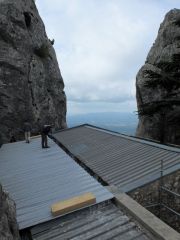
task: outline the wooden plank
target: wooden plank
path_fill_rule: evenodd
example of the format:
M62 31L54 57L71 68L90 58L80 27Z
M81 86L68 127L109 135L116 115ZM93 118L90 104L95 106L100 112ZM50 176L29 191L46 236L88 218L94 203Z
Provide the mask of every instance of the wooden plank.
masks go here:
M51 206L51 211L53 216L56 216L68 213L74 210L79 209L83 207L88 206L92 204L96 203L96 197L91 193L85 193L85 194L78 196L56 203Z

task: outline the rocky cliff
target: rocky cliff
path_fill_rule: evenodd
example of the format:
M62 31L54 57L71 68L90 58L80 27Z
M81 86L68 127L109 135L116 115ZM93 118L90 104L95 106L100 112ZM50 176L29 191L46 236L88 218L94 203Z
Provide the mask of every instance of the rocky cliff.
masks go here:
M6 192L4 192L0 184L0 239L3 240L18 240L19 238L18 226L16 220L16 210L14 202L12 201Z
M64 91L64 85L58 65L55 52L53 46L53 41L49 40L46 34L44 25L38 13L34 0L0 0L0 113L0 137L1 141L6 142L10 140L11 135L15 135L17 139L23 137L22 127L25 120L28 119L32 125L34 133L38 131L37 126L40 123L53 123L55 128L62 128L66 127L66 97Z
M180 144L180 72L180 10L174 9L167 13L163 22L160 26L157 38L148 55L144 66L140 70L137 75L136 84L136 95L138 108L139 122L136 135L145 138L149 138L157 140L163 143L171 143Z

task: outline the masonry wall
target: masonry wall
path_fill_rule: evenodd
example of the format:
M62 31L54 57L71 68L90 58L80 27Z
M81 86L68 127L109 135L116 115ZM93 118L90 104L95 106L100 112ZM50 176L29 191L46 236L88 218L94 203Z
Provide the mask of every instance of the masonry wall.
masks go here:
M160 188L159 188L161 179L155 181L140 188L138 188L128 193L131 197L143 206L167 223L172 227L178 231L180 232L180 217L176 215L171 213L167 208L163 207L163 203L180 214L180 197L174 195L165 191L160 192ZM162 180L163 186L174 192L178 194L180 194L180 169L172 174L166 176L162 178ZM158 204L162 203L161 205Z

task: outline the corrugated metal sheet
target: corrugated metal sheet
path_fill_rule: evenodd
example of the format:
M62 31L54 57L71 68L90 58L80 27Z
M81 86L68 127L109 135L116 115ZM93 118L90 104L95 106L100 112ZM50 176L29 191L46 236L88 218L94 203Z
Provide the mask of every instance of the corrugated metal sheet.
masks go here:
M121 240L130 240L134 239L139 240L146 240L150 239L146 234L139 230L136 224L125 215L116 207L111 203L110 204L97 206L87 209L81 210L80 212L65 216L60 219L46 223L40 225L31 229L32 236L33 240L69 240L67 239L76 240L86 240L90 239L99 240Z
M87 125L83 125L81 126L61 131L52 135L53 137L68 149L74 155L107 183L110 185L113 184L119 187L123 191L127 192L154 180L160 176L160 170L161 160L164 160L164 167L165 169L164 174L170 173L180 168L180 149L159 144L123 135Z
M3 145L0 151L0 181L4 187L10 194L11 197L15 200L17 209L17 219L21 230L22 229L52 219L50 208L52 204L58 201L66 199L88 192L94 193L97 199L97 202L99 202L112 198L112 194L110 193L103 187L82 168L51 140L49 139L50 149L42 149L39 137L38 139L33 139L31 143L27 144L23 142L19 142Z

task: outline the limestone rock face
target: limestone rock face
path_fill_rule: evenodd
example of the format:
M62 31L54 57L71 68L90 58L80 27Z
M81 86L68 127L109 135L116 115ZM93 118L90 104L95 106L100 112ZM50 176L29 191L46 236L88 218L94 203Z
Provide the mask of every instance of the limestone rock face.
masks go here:
M14 203L13 200L10 199L9 195L5 192L3 190L1 184L0 187L0 239L3 240L8 240L6 239L13 240L18 240L19 238L19 234L18 227L16 219L16 208Z
M139 71L136 80L136 94L139 117L139 122L136 133L137 136L157 140L163 143L169 143L180 144L180 10L174 9L167 13L163 22L160 26L157 38L148 55L145 63Z
M48 123L54 124L54 128L62 128L66 127L66 97L64 91L64 85L59 68L53 46L52 47L53 41L49 40L46 34L44 25L38 13L34 0L0 0L0 114L0 136L1 142L8 142L12 133L18 139L22 138L23 134L22 129L23 123L27 118L32 125L33 131L37 133L38 123Z

